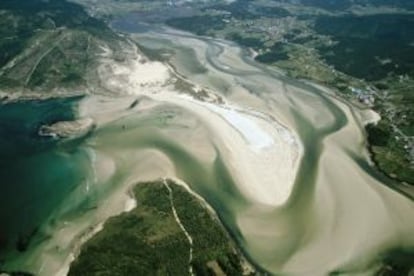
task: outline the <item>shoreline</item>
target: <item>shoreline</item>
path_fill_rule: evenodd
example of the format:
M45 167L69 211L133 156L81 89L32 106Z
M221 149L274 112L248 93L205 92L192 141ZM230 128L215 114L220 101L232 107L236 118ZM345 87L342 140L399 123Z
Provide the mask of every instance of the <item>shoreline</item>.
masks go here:
M247 196L253 200L260 201L264 204L275 205L281 205L286 202L293 187L294 178L293 174L297 173L298 162L303 153L298 139L291 127L281 124L277 121L270 122L268 118L248 116L251 111L238 108L237 113L229 113L230 101L223 100L222 95L203 88L180 76L176 70L172 70L170 65L156 61L143 60L144 58L138 52L138 48L134 47L131 60L119 62L107 56L103 58L102 62L99 66L100 70L101 85L111 90L124 91L130 96L148 96L157 103L171 104L187 110L195 115L211 129L213 140L217 140L218 144L224 145L225 151L228 156L235 156L236 140L239 149L243 150L244 161L251 160L250 164L255 164L257 169L261 169L266 176L267 183L266 190L259 182L254 189L252 184L247 184L246 176L252 183L256 182L252 173L247 175L248 170L240 170L236 171L236 167L231 167L233 177L241 173L246 174L243 178L239 176L238 183ZM278 164L282 169L273 172L272 176L264 171L264 162L259 160L262 155ZM262 143L263 137L268 141L270 136L273 144L257 150L253 148L247 149L246 145L250 143L254 134L254 143ZM180 79L190 85L190 93L178 90L175 86L174 79ZM140 74L143 66L153 74L161 74L153 77L154 82L148 82L146 77ZM296 140L293 144L283 140L283 135L275 130L280 127L289 133L290 140ZM300 158L294 157L294 163L290 168L290 155L286 152L294 148ZM281 191L269 183L273 178L280 180ZM273 189L273 193L279 196L279 198L271 198L268 192L269 188ZM195 97L199 92L204 94L202 100ZM224 137L233 139L233 143L229 144ZM270 150L277 151L272 157L268 154ZM266 135L257 136L258 130ZM217 99L222 99L216 104L210 103L210 101L216 102ZM137 105L134 110L139 110L141 106ZM280 154L288 160L280 159ZM234 136L234 130L240 133ZM258 189L262 187L261 196ZM87 115L93 117L93 113ZM268 167L267 172L272 171ZM161 67L165 68L158 72Z
M393 182L390 186L395 189L414 200L414 183L409 183L402 179L397 175L393 176L389 173L383 169L381 167L375 157L376 154L373 152L372 145L368 139L369 134L367 130L367 127L372 124L375 125L382 119L381 115L376 110L371 107L367 107L363 108L350 101L344 97L339 93L335 92L335 90L329 87L326 87L325 84L315 82L312 80L304 80L305 83L318 88L322 91L327 93L328 96L333 98L343 103L348 106L353 112L351 113L355 114L355 111L362 112L370 111L376 113L378 117L370 121L366 121L361 118L358 120L361 124L361 128L364 134L364 140L365 148L367 152L368 161L374 170L387 179ZM359 113L358 116L362 116Z
M229 243L233 245L236 251L237 256L240 257L242 267L245 273L248 273L256 271L266 272L249 259L247 255L241 249L238 244L230 234L213 208L208 204L206 200L192 190L187 183L178 178L174 177L170 178L159 178L149 181L156 183L162 183L166 181L170 182L185 189L186 192L196 199L196 200L207 212L213 221L217 223L229 240ZM124 211L108 218L94 227L92 227L85 233L79 237L74 248L67 258L67 260L56 275L59 276L65 276L69 272L71 265L79 256L82 250L82 246L100 232L105 230L105 226L109 219L118 217L125 213L134 211L137 206L133 207L132 209L128 207L128 201L132 199L136 204L137 200L134 195L125 202L126 207ZM128 190L128 193L131 197L132 190L138 186L147 183L147 181L133 183Z
M76 260L81 252L83 245L101 231L104 230L106 222L111 218L119 216L124 213L130 212L137 207L137 201L132 191L135 185L139 185L139 183L136 184L129 188L127 193L128 197L125 202L125 206L122 212L108 217L94 226L90 226L88 230L87 230L79 236L78 240L74 242L73 248L59 270L56 274L56 276L66 276L70 269L71 264Z
M284 141L276 126L277 120L251 115L254 110L267 106L266 98L253 96L244 91L226 98L230 104L240 107L237 115L252 123L232 124L233 114L225 116L216 110L226 105L209 107L210 103L193 98L189 100L183 100L183 94L179 92L164 74L150 78L140 78L140 71L155 75L160 68L160 64L133 71L141 64L136 54L124 63L118 62L106 56L100 71L104 89L120 92L113 97L91 96L82 101L78 110L81 117L92 117L97 123L96 136L92 135L85 145L98 153L94 165L96 181L92 184L107 192L98 200L98 207L92 213L82 213L78 220L72 219L73 225L63 230L56 227L55 231L80 231L86 229L80 236L92 234L110 218L136 206L130 195L132 185L137 182L164 176L170 179L179 178L197 162L205 166L205 179L187 172L193 178L205 183L184 182L187 191L193 195L189 185L204 187L205 197L215 195L218 202L227 208L222 216L210 206L222 226L249 261L255 259L265 271L282 271L281 265L289 271L303 272L307 269L325 269L349 264L363 252L370 258L375 248L384 247L393 242L395 232L409 231L410 224L397 221L395 228L381 228L394 212L403 215L412 211L403 199L389 191L370 175L352 162L350 155L360 156L362 142L361 119L350 104L334 97L330 99L336 108L342 110L348 122L339 129L322 138L321 147L331 149L315 153L317 166L312 167L315 177L297 184L304 153L303 144L296 131L302 126L317 133L318 128L334 129L337 118L330 108L323 109L324 102L317 97L303 94L297 95L290 103L308 117L305 125L292 124L293 119L283 121L280 125L286 128L299 144L295 147ZM269 135L275 141L256 152L250 148L250 141L243 133L258 129ZM348 256L332 256L320 249L329 249L331 245L348 247ZM218 157L223 157L222 174L210 174ZM307 266L297 265L307 254L321 257ZM296 205L284 207L294 193L302 190L301 198ZM353 243L360 241L362 236L372 230L370 226L376 228L371 239L361 246ZM54 242L73 238L66 247L69 251L79 236L65 237L61 233ZM268 99L275 100L275 107L282 107L285 99L271 93ZM371 222L353 216L357 207L361 208L359 215L373 214ZM293 237L306 237L307 246L301 246ZM43 257L57 262L58 252L49 252L50 256ZM273 118L278 118L279 111L264 109ZM288 88L285 92L300 93L300 88ZM228 184L217 181L224 175L228 178ZM282 88L269 81L272 90ZM137 101L137 97L149 97L144 102ZM256 101L254 107L246 104L252 99ZM353 177L355 183L347 183L347 177ZM287 258L283 252L293 252ZM66 262L73 256L70 251ZM207 203L200 195L197 199ZM87 227L85 223L91 223L92 229ZM273 261L278 256L280 264ZM292 157L292 150L299 154ZM327 258L326 264L318 263ZM182 163L176 161L185 157ZM355 227L348 226L355 221Z

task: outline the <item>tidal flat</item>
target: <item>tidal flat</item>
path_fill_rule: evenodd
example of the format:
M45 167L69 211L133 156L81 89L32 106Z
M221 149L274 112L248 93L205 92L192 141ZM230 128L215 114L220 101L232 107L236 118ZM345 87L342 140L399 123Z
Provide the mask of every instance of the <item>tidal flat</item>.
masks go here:
M41 275L65 275L81 250L82 244L94 233L98 232L106 220L129 209L131 185L141 181L169 178L184 182L213 208L221 222L250 261L261 270L276 274L321 275L337 272L371 274L379 270L392 252L410 251L414 245L414 222L408 219L414 214L413 201L400 192L398 186L391 182L384 182L370 165L364 145L365 141L360 111L332 96L316 86L290 79L277 71L257 63L235 44L222 40L200 37L169 29L156 30L133 34L131 38L145 45L157 45L169 49L173 54L167 63L149 61L132 42L124 50L128 58L120 60L104 44L96 74L105 93L88 95L77 104L77 118L92 118L97 128L74 149L59 143L65 157L80 150L85 153L86 164L70 158L71 166L80 165L87 173L59 203L59 207L52 212L37 234L48 233L46 237L31 245L25 252L17 254L4 262L7 270L21 269ZM206 68L193 73L186 67L188 59L193 59ZM177 91L176 81L181 78L192 91ZM196 97L197 93L203 93L203 97Z

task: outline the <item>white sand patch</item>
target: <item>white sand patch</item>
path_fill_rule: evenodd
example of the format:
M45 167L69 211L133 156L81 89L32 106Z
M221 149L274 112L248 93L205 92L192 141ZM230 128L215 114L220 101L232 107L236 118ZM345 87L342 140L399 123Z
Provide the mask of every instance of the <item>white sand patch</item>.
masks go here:
M380 114L371 109L370 109L359 112L361 113L361 120L364 125L373 124L377 125L376 124L381 120L381 118Z
M126 61L119 61L109 58L102 58L100 64L97 69L98 74L104 88L109 90L117 94L136 94L137 91L141 91L142 93L150 91L151 89L155 91L165 84L171 77L171 74L167 66L159 62L145 60L138 53L130 56ZM107 52L105 55L109 55Z
M124 211L127 212L131 211L137 206L137 202L133 196L131 194L131 197L125 202L125 206Z
M104 62L100 69L103 85L111 90L123 91L131 95L151 97L156 102L173 104L185 109L196 115L204 123L210 128L211 139L222 149L223 158L230 170L239 188L248 199L263 204L277 206L283 205L289 197L293 187L301 149L296 137L286 128L275 121L260 115L257 111L244 109L231 104L222 105L198 100L174 90L172 86L166 86L171 78L172 74L166 65L158 62L148 62L143 63L137 58L122 63L108 60ZM198 85L194 85L195 89L199 89ZM213 98L214 93L209 91Z
M137 58L124 63L114 62L106 62L102 70L101 76L113 75L113 78L103 78L104 85L112 90L126 91L132 95L141 96L145 95L158 102L173 104L185 109L196 115L204 123L210 128L211 139L222 149L223 158L230 170L239 188L248 199L263 204L277 206L283 205L288 199L293 188L300 152L300 144L290 131L275 121L260 115L257 111L244 109L231 104L221 105L214 103L197 100L187 95L178 93L173 87L165 85L171 77L168 67L158 62L150 62L142 63ZM199 89L198 85L194 85L195 89ZM214 93L209 91L213 98Z
M273 121L266 120L262 117L254 116L234 106L231 110L227 107L196 100L188 96L178 95L171 92L163 92L152 96L157 100L169 102L188 110L197 116L210 130L210 134L215 144L220 147L220 151L239 189L248 199L261 204L276 206L283 205L288 199L293 188L300 152L299 143L296 139L287 129Z
M239 131L254 150L258 151L271 146L275 143L271 136L258 126L259 125L245 115L237 111L231 107L223 107L208 103L207 104L209 109L219 114L235 128Z
M110 91L115 94L125 95L126 94L136 94L138 90L143 93L154 92L164 85L171 77L171 73L168 67L160 62L150 61L141 55L135 44L130 41L129 46L124 44L124 53L126 56L126 60L117 60L112 51L106 46L101 46L103 53L100 54L101 58L100 63L97 68L97 73L100 80L100 84L105 89Z
M99 47L103 52L99 54L101 57L105 57L109 58L113 55L113 51L106 45L99 45Z
M169 80L170 74L167 67L158 62L144 62L142 63L137 60L132 60L122 63L113 61L107 62L103 62L98 69L101 80L106 80L104 87L119 94L136 94L137 90L143 93L148 93L148 91L156 91Z

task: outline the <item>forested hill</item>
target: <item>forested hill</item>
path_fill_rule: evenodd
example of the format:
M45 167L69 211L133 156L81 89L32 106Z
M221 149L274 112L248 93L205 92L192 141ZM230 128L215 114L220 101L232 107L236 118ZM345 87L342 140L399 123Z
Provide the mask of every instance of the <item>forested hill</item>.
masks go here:
M351 7L352 5L371 6L384 6L396 8L409 9L414 9L414 1L410 0L300 0L301 3L308 6L312 6L330 10L346 9ZM293 1L289 0L285 2L294 2L297 4L298 1Z
M93 47L92 42L99 40L106 41L117 37L103 22L88 15L80 5L63 0L44 1L40 0L17 1L13 0L1 0L0 6L0 91L15 91L19 88L37 89L45 91L62 86L76 86L84 82L84 78L87 66L91 59L87 50Z

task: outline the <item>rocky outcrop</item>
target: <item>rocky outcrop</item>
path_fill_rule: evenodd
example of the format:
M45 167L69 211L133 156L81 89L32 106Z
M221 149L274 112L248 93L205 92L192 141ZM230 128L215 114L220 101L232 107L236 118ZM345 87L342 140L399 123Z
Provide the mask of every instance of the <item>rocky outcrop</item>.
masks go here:
M95 129L96 126L92 118L85 118L72 121L64 121L53 123L55 124L41 126L38 132L40 136L45 136L52 137L58 139L73 139L80 138L88 134Z

